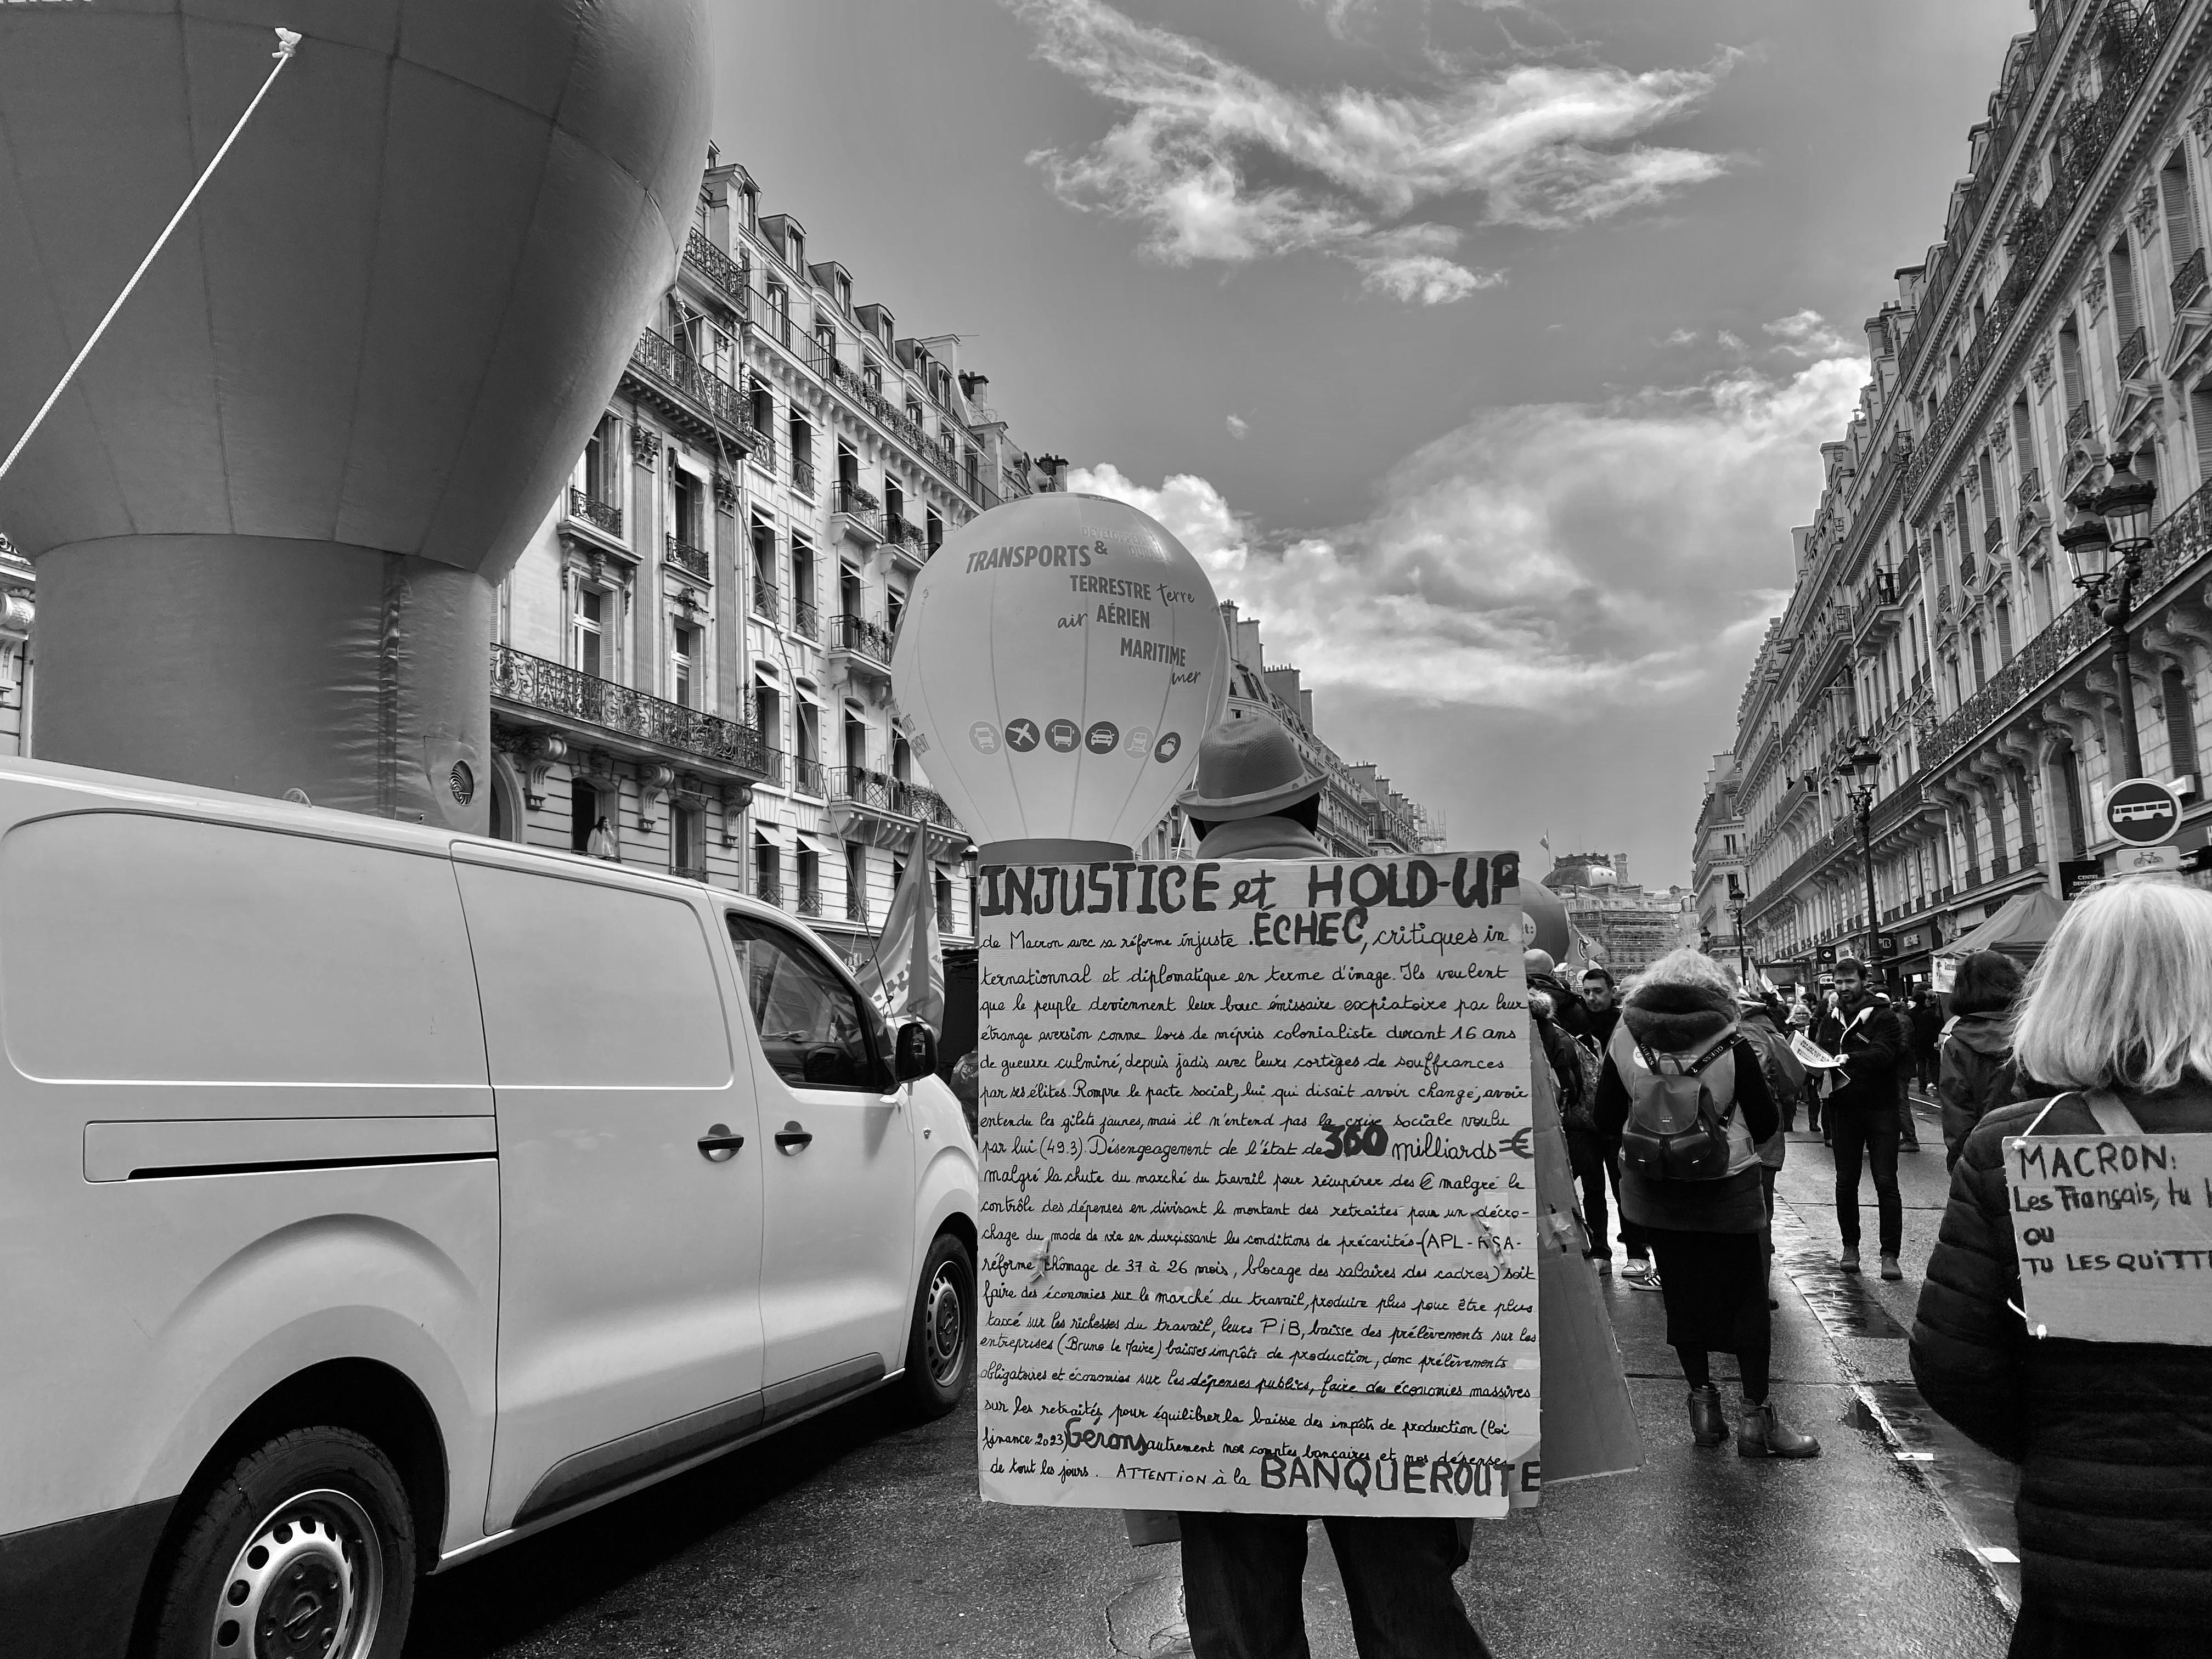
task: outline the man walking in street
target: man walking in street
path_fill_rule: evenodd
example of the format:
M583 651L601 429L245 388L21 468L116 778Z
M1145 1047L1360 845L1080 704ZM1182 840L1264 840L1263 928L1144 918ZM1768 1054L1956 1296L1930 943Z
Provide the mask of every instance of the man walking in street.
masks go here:
M1468 1557L1471 1526L1444 1518L1330 1516L1324 1522L1340 1572L1360 1659L1490 1659L1490 1650L1471 1623L1451 1577ZM1305 1516L1186 1511L1180 1517L1185 1605L1195 1659L1267 1659L1306 1652L1302 1595L1309 1522ZM1200 744L1194 787L1178 799L1200 839L1199 857L1221 860L1322 859L1328 855L1316 834L1322 776L1308 769L1290 733L1273 718L1261 714L1224 721L1207 732Z
M1843 1248L1840 1266L1846 1273L1860 1272L1858 1192L1863 1166L1871 1164L1877 1201L1881 1277L1899 1281L1903 1215L1898 1175L1899 1124L1899 1068L1906 1042L1893 1009L1869 988L1863 963L1846 957L1834 965L1837 1006L1816 1041L1844 1061L1826 1103L1826 1117L1836 1167L1836 1209Z
M1621 1274L1622 1280L1638 1289L1656 1291L1662 1288L1642 1228L1627 1218L1620 1206L1620 1152L1618 1139L1601 1138L1600 1149L1614 1213L1620 1216L1620 1236L1627 1260ZM1620 1017L1617 984L1608 969L1595 963L1585 969L1580 983L1591 1038L1601 1057L1607 1051Z

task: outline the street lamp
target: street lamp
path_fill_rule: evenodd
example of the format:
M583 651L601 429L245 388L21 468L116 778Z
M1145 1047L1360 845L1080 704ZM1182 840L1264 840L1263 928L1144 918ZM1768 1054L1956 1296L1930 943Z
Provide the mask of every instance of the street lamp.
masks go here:
M2085 487L2067 498L2078 516L2058 537L2075 568L2075 584L2090 595L2109 631L2118 691L2126 778L2142 775L2142 762L2137 730L2128 626L2133 586L2142 557L2154 545L2151 527L2156 483L2131 471L2131 453L2123 450L2109 458L2110 477L2105 487L2091 495Z
M1728 906L1733 920L1743 982L1747 987L1751 984L1752 969L1742 918L1747 897L1739 892L1731 895Z
M1862 846L1868 932L1866 958L1869 984L1875 981L1881 965L1879 915L1876 905L1874 857L1871 839L1871 816L1876 796L1875 779L1881 757L1863 741L1836 769L1836 775L1846 784L1848 796L1856 811Z

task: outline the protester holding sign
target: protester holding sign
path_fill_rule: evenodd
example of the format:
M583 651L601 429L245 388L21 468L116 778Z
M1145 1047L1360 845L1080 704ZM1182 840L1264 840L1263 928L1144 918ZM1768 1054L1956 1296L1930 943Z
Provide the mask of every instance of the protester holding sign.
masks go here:
M2212 1249L2113 1255L2070 1251L2055 1237L2085 1224L2141 1224L2145 1212L2203 1246L2212 1191L2166 1173L2061 1182L2031 1192L2021 1176L2086 1144L2092 1170L2167 1166L2212 1131L2212 895L2150 877L2122 882L2074 902L2031 975L2014 1045L2022 1071L2068 1094L1990 1111L1966 1139L1910 1342L1914 1378L1931 1406L1978 1442L2023 1465L2017 1509L2024 1584L2012 1656L2127 1655L2135 1659L2204 1653L2212 1596ZM2049 1325L2036 1291L2076 1273L2111 1285L2086 1299L2125 1318L2130 1303L2158 1311L2126 1340L2081 1340ZM2106 1119L2139 1128L2142 1135L2108 1139ZM2022 1287L2023 1255L2036 1285Z
M1622 1139L1624 1214L1640 1226L1657 1260L1668 1316L1668 1341L1676 1348L1690 1390L1686 1405L1694 1442L1701 1447L1717 1447L1730 1433L1709 1367L1713 1350L1736 1354L1746 1405L1737 1449L1745 1456L1808 1457L1818 1454L1819 1443L1780 1424L1768 1399L1771 1333L1764 1251L1765 1218L1759 1146L1778 1133L1780 1121L1764 1075L1762 1050L1741 1031L1736 988L1711 958L1686 947L1665 955L1632 985L1607 1057L1596 1109L1599 1132Z

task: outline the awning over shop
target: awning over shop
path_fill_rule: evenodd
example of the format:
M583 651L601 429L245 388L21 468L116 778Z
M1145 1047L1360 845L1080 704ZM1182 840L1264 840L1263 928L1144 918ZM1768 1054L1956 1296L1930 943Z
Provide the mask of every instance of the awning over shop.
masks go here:
M2042 886L2017 892L1981 925L1942 949L1942 956L1954 957L1984 950L1997 950L2030 960L2040 952L2065 913L2065 904Z

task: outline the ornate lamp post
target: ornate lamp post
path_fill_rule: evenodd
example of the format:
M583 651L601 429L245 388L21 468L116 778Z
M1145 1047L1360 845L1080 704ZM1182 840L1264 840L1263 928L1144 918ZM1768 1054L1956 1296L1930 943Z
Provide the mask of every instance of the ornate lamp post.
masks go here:
M1879 915L1876 902L1874 857L1871 842L1871 816L1876 796L1875 776L1881 763L1880 754L1863 742L1836 769L1836 775L1846 784L1847 796L1856 811L1862 848L1868 933L1866 957L1869 984L1887 978L1881 972Z
M2067 499L2078 515L2058 537L2075 568L2075 583L2091 596L2109 630L2120 707L2125 778L2143 775L2131 672L2129 616L2140 560L2154 544L2151 531L2155 483L2132 473L2130 452L2120 451L2110 457L2110 478L2105 487L2093 495L2080 489Z
M1749 988L1752 974L1751 960L1744 932L1743 915L1747 896L1739 893L1731 896L1728 907L1733 920L1742 979L1746 987Z

